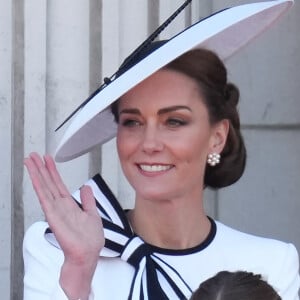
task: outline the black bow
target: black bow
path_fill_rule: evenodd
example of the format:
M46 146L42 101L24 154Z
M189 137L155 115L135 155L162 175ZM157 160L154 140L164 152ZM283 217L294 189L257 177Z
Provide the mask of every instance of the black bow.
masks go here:
M118 257L130 264L135 268L135 273L132 282L128 299L147 299L151 300L184 299L188 299L192 293L191 289L175 269L156 255L151 246L145 242L133 232L123 210L115 197L100 175L98 174L85 183L92 188L96 201L97 207L102 218L104 230L105 244L99 255L102 257ZM47 229L45 234L48 241L58 247L59 246L51 230ZM81 207L79 190L73 194L74 198ZM165 281L162 286L160 281Z

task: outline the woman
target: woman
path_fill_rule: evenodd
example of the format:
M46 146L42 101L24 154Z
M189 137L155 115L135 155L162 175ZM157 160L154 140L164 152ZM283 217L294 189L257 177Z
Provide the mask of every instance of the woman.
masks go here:
M279 292L283 299L296 299L299 286L297 253L293 245L240 233L206 216L203 207L203 191L206 186L215 188L227 186L238 180L244 170L246 153L240 132L237 108L239 93L235 86L227 82L226 70L220 59L213 52L199 49L186 53L151 76L123 95L111 108L117 123L117 144L120 160L124 173L136 192L135 207L125 214L135 235L145 242L156 258L162 260L179 274L185 287L179 299L188 296L201 282L222 270L246 270L262 274ZM43 162L37 154L32 154L24 161L50 226L63 252L53 247L42 237L47 224L39 223L30 229L25 239L25 264L27 271L25 278L25 295L28 299L54 297L51 293L61 293L54 299L88 299L92 289L95 299L125 299L129 295L134 299L139 299L142 293L148 294L151 300L151 287L147 280L136 280L138 276L148 276L135 271L132 265L121 258L99 258L99 253L105 244L101 223L90 188L86 186L80 190L83 212L79 209L64 186L50 157L46 156ZM164 293L152 294L153 299L175 299L163 280L159 285ZM38 235L41 240L37 243L38 249L32 249ZM116 278L120 278L117 283L119 289L113 289ZM45 271L45 264L49 273L41 276ZM210 154L216 154L212 162ZM200 278L194 275L200 271ZM35 256L41 250L40 257ZM221 155L220 162L217 155Z
M125 62L111 82L106 80L107 87L93 95L76 119L86 124L71 126L70 140L64 140L56 158L60 160L77 156L87 151L94 144L103 142L114 135L109 131L113 126L109 124L112 112L116 123L117 147L123 171L135 191L135 207L125 213L101 177L97 175L87 183L71 197L56 169L53 159L48 154L43 159L35 152L24 160L47 221L34 224L27 232L24 241L25 278L24 299L188 299L200 283L222 270L246 270L263 275L285 300L298 299L299 280L297 251L292 244L257 237L236 231L208 217L203 208L203 191L205 187L219 188L233 184L241 177L245 166L246 152L241 134L237 106L239 99L238 89L232 84L227 82L226 68L218 56L212 51L201 49L202 44L209 39L195 33L203 32L202 23L212 30L217 30L210 23L220 26L218 33L212 32L209 40L220 46L219 39L230 39L234 25L224 28L221 17L227 15L226 20L241 16L241 12L227 10L185 31L149 54L158 44L154 44ZM235 46L239 47L254 36L248 29L244 35L234 36ZM231 44L222 44L221 50L228 55L235 51ZM249 22L243 23L239 18L235 25L248 28ZM111 104L111 112L105 109L107 102ZM94 117L86 121L87 113L92 113ZM259 20L255 18L255 31L259 26ZM103 96L101 102L96 99L98 94ZM90 108L97 105L97 111Z
M204 299L209 300L241 300L239 299L248 300L281 300L281 298L273 288L265 281L264 281L260 275L247 272L240 271L234 272L222 271L217 274L213 277L207 280L201 284L190 300L200 300Z

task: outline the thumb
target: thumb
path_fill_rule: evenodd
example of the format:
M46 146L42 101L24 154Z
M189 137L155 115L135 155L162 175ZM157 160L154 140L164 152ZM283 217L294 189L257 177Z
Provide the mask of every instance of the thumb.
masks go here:
M80 190L80 196L83 210L88 213L91 214L98 214L96 206L96 201L93 194L91 187L84 185Z

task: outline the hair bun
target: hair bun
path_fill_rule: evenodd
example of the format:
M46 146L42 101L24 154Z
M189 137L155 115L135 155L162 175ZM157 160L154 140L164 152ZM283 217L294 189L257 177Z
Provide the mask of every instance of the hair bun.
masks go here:
M239 101L240 94L238 89L235 85L231 83L227 83L225 87L224 95L226 102L233 106L237 106L237 105Z

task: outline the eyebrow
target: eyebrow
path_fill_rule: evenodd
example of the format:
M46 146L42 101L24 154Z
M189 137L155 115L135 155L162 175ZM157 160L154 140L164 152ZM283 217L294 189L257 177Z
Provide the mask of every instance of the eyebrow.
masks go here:
M175 111L180 110L186 110L191 111L191 108L187 106L181 105L175 105L177 106L172 106L163 108L158 111L158 115L159 115ZM141 115L141 113L139 109L133 108L125 108L119 112L119 115L123 113L133 114L140 115Z
M172 106L160 109L158 112L159 115L162 114L171 112L179 110L185 110L192 111L190 107L182 105L175 105L177 106Z

